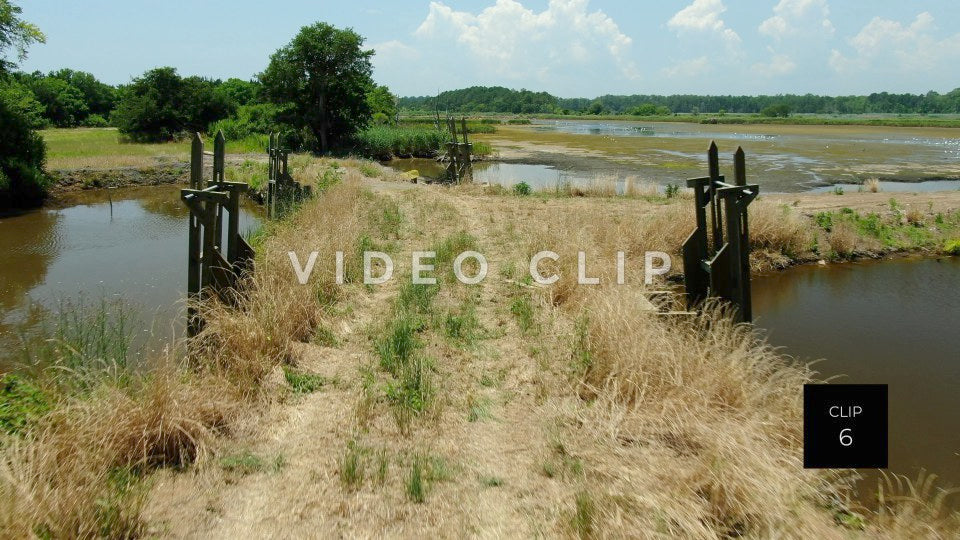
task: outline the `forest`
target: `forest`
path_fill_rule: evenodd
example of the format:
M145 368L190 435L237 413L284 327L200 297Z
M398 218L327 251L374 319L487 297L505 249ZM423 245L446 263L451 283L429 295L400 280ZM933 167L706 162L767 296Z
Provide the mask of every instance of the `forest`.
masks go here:
M711 95L605 95L594 98L560 98L544 92L533 92L525 89L513 90L502 87L475 86L468 88L442 92L435 96L403 97L399 99L399 108L414 111L433 111L437 109L454 113L571 114L634 114L646 116L677 113L684 114L718 114L727 113L760 114L766 110L770 116L781 116L785 113L817 114L960 114L960 87L942 95L933 91L922 94L896 94L883 92L862 96L820 96L809 94L759 95L755 96Z

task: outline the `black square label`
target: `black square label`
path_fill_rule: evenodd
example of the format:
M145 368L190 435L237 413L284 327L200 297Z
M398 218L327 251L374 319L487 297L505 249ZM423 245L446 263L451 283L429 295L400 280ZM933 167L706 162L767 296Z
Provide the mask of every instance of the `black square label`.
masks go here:
M828 384L805 384L804 389L804 468L886 468L888 464L888 385Z

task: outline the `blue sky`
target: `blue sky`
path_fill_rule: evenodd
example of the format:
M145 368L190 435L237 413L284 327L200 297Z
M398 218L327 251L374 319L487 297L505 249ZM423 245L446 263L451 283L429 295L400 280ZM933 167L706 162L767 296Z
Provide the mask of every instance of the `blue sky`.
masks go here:
M296 0L274 3L262 1L109 1L19 0L24 16L47 34L47 44L33 46L22 69L47 71L64 66L91 72L107 82L122 83L152 67L171 64L183 74L198 74L217 78L252 77L266 66L270 54L290 40L300 27L319 20L357 30L376 51L374 78L401 95L420 95L472 85L496 85L546 91L565 97L639 93L753 94L782 92L830 94L947 91L960 86L960 3L955 0L905 1L836 0L717 0L637 1L569 0L370 1L340 2Z

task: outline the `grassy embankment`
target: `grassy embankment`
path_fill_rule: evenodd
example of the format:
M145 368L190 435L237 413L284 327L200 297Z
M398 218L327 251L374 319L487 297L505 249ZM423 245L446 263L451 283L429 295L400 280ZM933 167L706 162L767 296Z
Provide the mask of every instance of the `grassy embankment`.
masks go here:
M632 271L625 287L612 286L615 250L638 254L648 249L673 251L689 230L689 201L638 192L632 197L611 197L609 192L523 196L471 186L384 190L374 217L383 235L364 238L359 246L391 253L401 262L413 250L435 250L437 285L411 285L405 265L388 285L368 288L347 304L341 323L312 338L288 322L267 342L244 337L261 329L246 313L220 312L211 346L223 352L287 348L291 364L314 370L327 383L316 394L278 405L267 416L277 422L233 443L250 448L258 467L240 476L222 462L201 464L194 475L170 473L152 496L147 514L173 534L277 534L416 535L431 534L720 537L735 535L843 538L957 533L958 515L943 511L927 483L903 492L885 486L882 506L867 508L848 502L848 473L802 469L802 385L816 375L770 348L746 326L732 326L718 309L691 320L662 319L640 309L636 298L644 288ZM752 218L760 266L775 264L809 243L807 218L780 206L759 204ZM450 260L465 248L483 252L492 262L486 282L474 288L450 277ZM531 254L544 248L558 251L560 280L548 288L532 287L524 269ZM592 272L606 285L587 287L575 285L577 249L587 250ZM285 293L323 298L332 278L330 261L308 286ZM289 268L264 268L279 284L253 310L271 312L283 282L293 280Z
M300 182L340 175L345 179L257 237L258 266L243 310L204 305L208 326L190 348L190 362L171 354L146 373L125 369L119 341L83 330L84 339L106 346L76 347L67 332L43 360L46 366L83 366L81 370L44 369L24 386L5 377L5 431L0 468L0 525L15 536L98 536L265 533L299 535L519 534L600 537L636 534L697 537L748 536L899 537L958 532L958 516L943 512L927 491L886 498L881 508L861 508L846 502L846 478L833 471L805 471L801 465L801 385L815 375L772 350L745 326L733 327L716 309L690 321L667 320L639 310L635 298L644 288L631 272L627 286L576 287L576 250L587 250L592 272L611 283L615 250L638 254L648 249L674 252L689 231L689 201L682 192L668 198L637 186L625 197L611 196L609 188L522 196L480 187L391 189L373 195L358 184L377 164L299 158L291 163ZM760 200L750 215L757 267L775 266L813 253L812 218L820 229L815 236L834 248L825 220ZM392 252L399 263L415 249L436 250L437 285L411 285L405 267L383 288L361 286L361 251ZM840 212L866 250L914 238L892 208L878 217ZM483 252L492 264L486 281L475 288L450 277L451 259L464 248ZM533 288L524 274L529 255L544 248L559 252L561 280L547 288ZM305 287L296 283L286 251L320 251L313 278ZM937 240L956 236L960 214L924 215ZM344 251L347 287L334 286L333 251Z
M68 187L91 188L132 184L147 184L185 181L189 173L188 169L190 141L151 144L123 142L122 136L113 128L78 128L74 129L49 129L42 132L48 147L47 169L59 178L60 188ZM403 125L397 126L372 126L362 133L359 138L357 153L375 159L387 160L393 157L434 157L442 151L443 145L449 138L446 132L436 130L430 125ZM226 168L229 181L246 181L259 190L267 175L266 161L256 159L244 159ZM227 155L263 154L267 145L266 136L251 136L239 141L227 141L226 151ZM482 142L474 142L474 155L482 157L490 153L490 146ZM493 126L479 124L470 126L471 132L493 132ZM207 146L212 145L212 140L206 139Z

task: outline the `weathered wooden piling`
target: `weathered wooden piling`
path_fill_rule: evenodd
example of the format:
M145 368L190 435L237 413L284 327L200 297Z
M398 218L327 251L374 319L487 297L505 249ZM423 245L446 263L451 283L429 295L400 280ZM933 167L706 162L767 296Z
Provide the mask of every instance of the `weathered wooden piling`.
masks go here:
M759 193L759 185L746 185L745 155L741 147L734 155L734 172L735 184L727 184L719 173L718 150L715 142L711 142L708 152L708 177L691 179L686 184L694 190L696 228L683 244L684 274L688 307L699 305L709 296L715 296L726 300L732 304L736 311L735 318L740 321L752 321L752 312L750 286L748 206ZM706 219L706 210L709 205L711 215L710 220ZM712 246L707 240L712 236Z
M190 210L188 242L188 311L187 330L190 337L197 335L204 325L196 309L197 304L205 300L205 295L215 294L226 303L236 304L242 274L251 268L254 254L252 249L239 233L239 218L240 194L248 189L247 183L225 182L225 140L222 132L218 132L214 142L214 152L205 152L203 141L199 133L195 134L191 147L191 169L190 188L181 190L181 198ZM208 155L213 157L211 182L205 188L203 178L203 158ZM223 238L223 212L227 213L227 236ZM223 255L225 241L227 256Z

